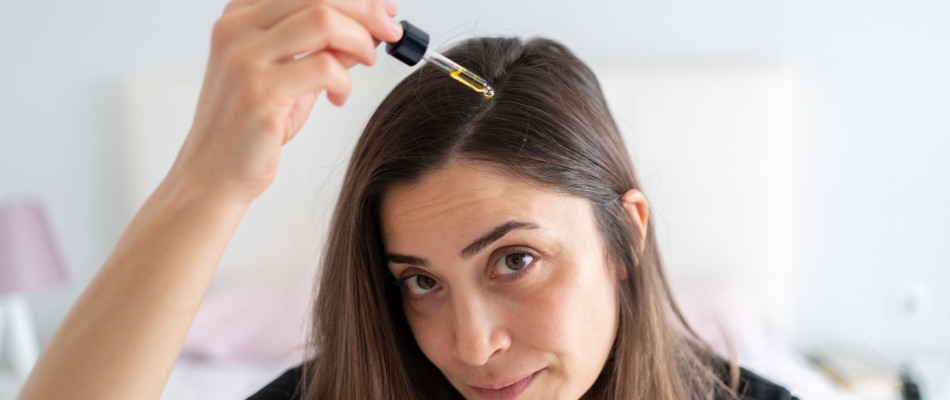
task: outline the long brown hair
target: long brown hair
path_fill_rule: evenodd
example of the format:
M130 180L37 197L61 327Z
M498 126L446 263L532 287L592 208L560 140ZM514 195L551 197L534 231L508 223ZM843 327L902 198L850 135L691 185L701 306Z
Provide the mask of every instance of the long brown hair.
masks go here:
M714 398L735 393L720 382L732 371L729 381L736 381L735 368L727 368L691 331L677 309L667 285L652 229L647 232L645 243L638 243L638 232L618 200L625 191L639 188L632 164L593 72L564 46L548 39L475 38L452 47L445 55L483 76L497 91L489 101L431 66L424 66L404 79L382 102L367 125L353 153L329 231L314 310L313 359L303 366L302 399L442 399L461 398L440 371L422 354L404 317L400 292L386 266L380 233L379 206L382 195L392 187L417 181L456 158L490 162L516 177L527 179L555 191L588 199L593 204L609 261L618 268L620 315L618 331L612 353L586 398L607 399L657 399Z

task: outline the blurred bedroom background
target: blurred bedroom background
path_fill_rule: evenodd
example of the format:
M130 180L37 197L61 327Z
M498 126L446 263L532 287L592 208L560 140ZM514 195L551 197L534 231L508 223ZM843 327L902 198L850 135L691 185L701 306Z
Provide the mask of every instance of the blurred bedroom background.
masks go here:
M401 0L399 16L428 31L436 48L476 35L541 35L565 42L597 72L652 204L658 235L676 294L689 320L719 351L728 351L724 336L730 336L741 363L784 385L805 399L899 399L902 376L918 384L920 398L950 400L950 195L950 2L940 1L646 1L486 0L474 3ZM209 47L210 28L225 5L224 0L141 2L108 0L36 2L9 0L0 2L0 254L0 301L0 400L13 399L34 351L41 349L71 305L97 271L135 211L166 172L189 128ZM378 65L353 69L355 89L347 105L337 109L321 98L304 131L288 145L274 185L253 205L226 253L162 399L242 399L300 360L311 288L326 226L350 151L374 107L397 81L413 72L382 52Z

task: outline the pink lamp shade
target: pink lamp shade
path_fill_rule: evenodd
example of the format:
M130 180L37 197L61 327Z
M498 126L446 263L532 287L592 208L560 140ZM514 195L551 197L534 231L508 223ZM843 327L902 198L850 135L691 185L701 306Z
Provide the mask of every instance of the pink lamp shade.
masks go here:
M64 282L66 278L65 268L59 255L46 219L42 207L34 203L12 204L0 206L0 294L27 293L50 287Z

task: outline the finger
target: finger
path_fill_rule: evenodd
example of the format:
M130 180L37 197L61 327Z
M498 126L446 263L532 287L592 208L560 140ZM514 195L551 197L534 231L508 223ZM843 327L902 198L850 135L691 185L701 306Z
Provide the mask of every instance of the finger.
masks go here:
M305 57L282 64L271 70L272 81L271 86L281 97L297 99L308 92L317 92L326 91L329 99L333 104L342 105L352 88L352 81L346 70L330 52L315 52Z
M312 109L318 95L319 94L311 91L306 93L296 100L289 115L290 123L290 127L284 138L284 144L293 139L303 126L310 114Z
M252 23L261 29L267 29L275 25L281 20L305 7L327 5L336 8L367 27L374 37L387 41L394 42L399 40L402 35L402 28L400 24L393 20L386 6L379 0L267 0L256 3L253 7L255 16Z
M389 42L397 42L402 36L402 26L392 18L392 16L382 4L379 0L327 0L336 8L362 24L368 29L374 38Z
M308 0L259 0L252 5L254 17L250 22L258 28L265 29L269 28L284 18L308 6L319 3L318 1Z
M351 93L353 84L352 79L346 68L337 61L335 57L327 53L326 59L331 60L327 62L329 73L326 75L328 80L324 85L328 100L333 104L339 106L343 105Z
M349 92L333 92L327 91L327 95L328 101L337 106L341 106L345 104L345 102L349 95Z
M390 17L394 17L397 15L398 11L398 7L395 3L390 0L378 0L386 11Z
M386 41L393 42L398 41L402 36L402 26L394 20L380 0L273 0L271 1L263 1L255 5L255 23L259 28L267 29L276 24L282 19L305 7L318 6L330 6L342 12L367 27L373 37Z
M328 48L351 55L361 63L369 65L375 63L376 55L373 39L366 28L342 13L328 6L318 6L303 9L283 20L264 34L260 44L269 58L275 60L284 60L296 55L311 51L322 51Z
M245 8L263 0L231 0L225 7L224 12L225 14L240 9Z
M339 52L331 49L326 51L331 53L343 67L343 68L347 70L360 63L354 57L346 53Z

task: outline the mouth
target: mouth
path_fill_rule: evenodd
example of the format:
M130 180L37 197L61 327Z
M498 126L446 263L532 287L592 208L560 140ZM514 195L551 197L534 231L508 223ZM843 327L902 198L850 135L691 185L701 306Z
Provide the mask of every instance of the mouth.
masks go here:
M512 400L516 398L527 389L534 379L542 370L539 370L526 376L519 377L480 384L476 385L470 385L479 396L481 398L485 400Z

